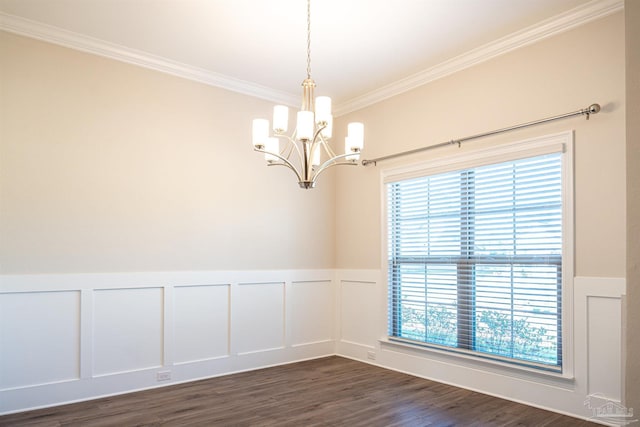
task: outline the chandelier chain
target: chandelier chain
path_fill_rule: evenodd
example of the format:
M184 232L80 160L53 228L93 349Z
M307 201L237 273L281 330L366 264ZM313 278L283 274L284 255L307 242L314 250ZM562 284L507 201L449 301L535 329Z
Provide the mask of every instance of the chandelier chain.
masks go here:
M311 77L311 32L310 9L310 0L307 0L307 78L310 79Z

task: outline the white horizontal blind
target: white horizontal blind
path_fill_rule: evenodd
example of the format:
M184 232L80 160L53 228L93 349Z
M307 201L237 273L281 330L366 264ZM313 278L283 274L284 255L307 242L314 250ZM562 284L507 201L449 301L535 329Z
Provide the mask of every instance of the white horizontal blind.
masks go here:
M387 183L389 278L389 333L390 337L553 370L560 370L562 365L561 331L562 237L562 162L560 152L446 173Z

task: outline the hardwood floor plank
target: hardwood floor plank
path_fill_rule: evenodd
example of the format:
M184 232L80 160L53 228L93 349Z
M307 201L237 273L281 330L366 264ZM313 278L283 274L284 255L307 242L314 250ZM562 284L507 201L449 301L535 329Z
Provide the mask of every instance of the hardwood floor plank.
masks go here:
M588 427L596 424L497 398L354 361L336 356L286 365L90 401L9 415L0 417L0 427L84 426L94 427L113 426L267 426L378 427L424 427L469 426L488 427L535 426Z

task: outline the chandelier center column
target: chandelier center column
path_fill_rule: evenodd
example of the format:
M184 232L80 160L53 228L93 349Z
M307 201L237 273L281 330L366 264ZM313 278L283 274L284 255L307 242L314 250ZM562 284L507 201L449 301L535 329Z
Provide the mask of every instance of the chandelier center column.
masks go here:
M313 105L315 97L314 94L314 90L316 85L313 79L307 77L302 83L303 91L301 111L314 111Z

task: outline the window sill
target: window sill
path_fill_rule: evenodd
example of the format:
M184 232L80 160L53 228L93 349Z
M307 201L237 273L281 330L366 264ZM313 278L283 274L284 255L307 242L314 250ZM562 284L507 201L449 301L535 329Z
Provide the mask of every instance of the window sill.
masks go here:
M575 379L572 373L564 373L540 370L533 368L489 359L485 359L442 349L383 338L379 340L381 349L389 351L432 360L453 366L479 370L489 373L550 385L567 389L574 388Z

